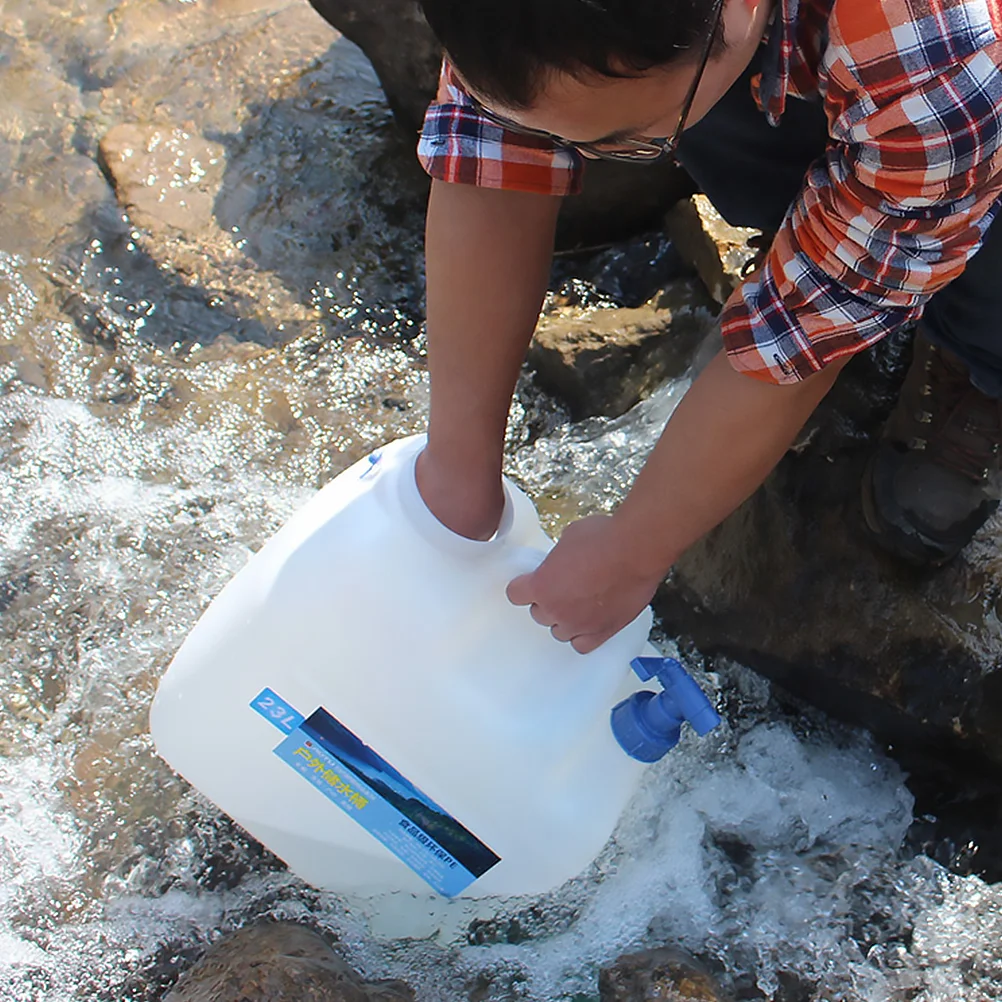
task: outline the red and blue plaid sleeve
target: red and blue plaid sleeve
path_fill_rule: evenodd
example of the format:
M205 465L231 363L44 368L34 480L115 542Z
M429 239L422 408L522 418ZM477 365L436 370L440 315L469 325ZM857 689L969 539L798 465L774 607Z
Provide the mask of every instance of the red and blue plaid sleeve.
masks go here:
M829 362L863 350L903 324L919 316L926 301L963 271L998 211L1002 187L1002 49L988 7L955 0L932 0L921 7L908 3L865 3L836 0L829 21L829 44L823 59L825 105L832 139L825 157L812 165L761 270L737 289L721 313L725 345L733 367L770 383L796 382L820 370Z
M431 177L444 181L470 184L485 187L559 196L577 193L581 188L584 165L581 157L572 150L559 147L543 139L507 130L480 115L461 86L447 61L443 61L438 93L435 102L428 108L418 146L418 159Z

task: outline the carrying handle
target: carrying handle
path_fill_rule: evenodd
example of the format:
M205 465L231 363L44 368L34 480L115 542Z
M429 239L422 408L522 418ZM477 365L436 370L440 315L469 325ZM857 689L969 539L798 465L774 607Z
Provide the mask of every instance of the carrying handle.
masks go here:
M511 574L510 580L521 575L532 573L541 565L548 555L548 551L541 548L521 546L511 548L505 556L506 572Z

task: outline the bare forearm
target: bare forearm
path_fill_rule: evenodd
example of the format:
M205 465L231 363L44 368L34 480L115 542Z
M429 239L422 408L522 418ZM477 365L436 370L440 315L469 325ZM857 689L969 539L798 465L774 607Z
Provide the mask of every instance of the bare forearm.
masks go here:
M427 303L431 384L429 445L419 464L419 482L426 500L439 518L464 535L479 535L493 530L500 507L500 472L504 433L511 397L546 288L559 198L493 190L433 181L426 228Z
M629 495L612 516L596 515L571 523L538 569L511 581L507 594L514 604L527 605L536 621L549 627L555 638L570 642L583 654L595 649L631 621L649 603L660 581L682 552L714 526L755 490L785 451L804 422L834 382L842 363L836 363L794 386L780 387L755 381L733 371L724 355L718 355L696 380L673 415Z
M654 576L662 576L682 553L751 495L781 458L813 410L833 384L842 365L837 363L795 386L776 386L762 383L733 371L722 352L709 364L680 403L632 489L614 516L626 543L644 568Z

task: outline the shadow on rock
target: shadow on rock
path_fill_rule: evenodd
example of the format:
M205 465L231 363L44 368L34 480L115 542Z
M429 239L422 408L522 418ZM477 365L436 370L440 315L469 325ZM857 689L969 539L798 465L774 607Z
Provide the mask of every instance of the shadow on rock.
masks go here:
M244 108L240 130L233 133L200 132L193 123L127 122L116 125L100 139L101 165L130 224L125 239L177 288L160 290L171 304L187 298L241 319L240 337L283 343L322 324L334 333L382 334L407 338L417 334L423 289L420 240L427 180L393 128L374 74L358 48L340 38L318 59L280 86L274 98ZM228 326L202 317L206 332Z
M214 216L222 232L237 234L240 252L249 264L277 277L299 302L336 329L412 337L419 330L424 290L422 241L427 179L415 159L413 146L393 128L374 77L362 54L345 40L337 40L317 66L304 75L286 95L265 106L255 106L240 134L217 137L225 151L225 166L214 199Z

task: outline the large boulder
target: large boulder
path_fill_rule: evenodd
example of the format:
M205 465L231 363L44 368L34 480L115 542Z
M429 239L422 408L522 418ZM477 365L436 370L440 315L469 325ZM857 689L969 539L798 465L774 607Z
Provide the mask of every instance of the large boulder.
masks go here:
M313 7L326 21L363 50L375 69L398 123L407 134L414 135L420 128L426 107L435 94L442 53L415 0L309 0ZM616 240L658 225L666 209L694 189L684 170L670 163L644 166L597 161L588 164L583 194L564 201L557 240L560 246L579 246Z
M364 51L380 80L389 105L401 126L410 133L420 128L426 108L435 95L441 59L441 48L427 24L416 0L309 0L315 10L344 36Z
M978 760L1002 769L1002 560L997 546L999 521L990 522L961 556L941 571L913 571L882 553L867 537L859 503L860 475L883 421L893 405L910 353L909 336L900 334L851 361L801 437L764 485L724 523L684 554L655 600L668 630L689 639L703 653L728 655L781 683L789 691L841 717L870 728L912 761L957 763L957 751L973 752Z

